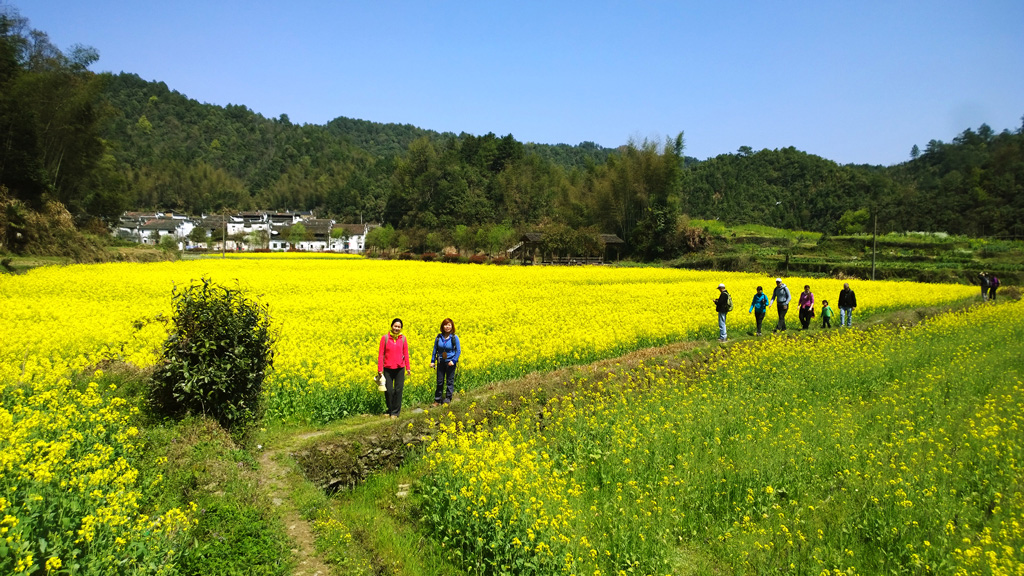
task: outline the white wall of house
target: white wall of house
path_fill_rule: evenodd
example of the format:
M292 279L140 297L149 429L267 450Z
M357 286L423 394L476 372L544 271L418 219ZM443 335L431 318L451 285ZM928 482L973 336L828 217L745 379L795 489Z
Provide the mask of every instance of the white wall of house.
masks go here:
M327 250L328 244L326 241L318 240L312 240L308 241L302 241L297 244L297 249L305 251L323 251Z
M345 238L331 238L329 245L329 250L340 252L363 252L365 249L366 228L364 227L363 232L358 234L352 234Z
M340 250L363 252L365 248L365 234L349 236L341 245Z

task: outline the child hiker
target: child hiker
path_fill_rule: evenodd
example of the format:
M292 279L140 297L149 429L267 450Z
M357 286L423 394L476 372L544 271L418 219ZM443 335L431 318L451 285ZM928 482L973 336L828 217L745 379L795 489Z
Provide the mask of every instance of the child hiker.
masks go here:
M822 328L831 328L831 318L833 317L834 313L827 300L823 300L822 317Z

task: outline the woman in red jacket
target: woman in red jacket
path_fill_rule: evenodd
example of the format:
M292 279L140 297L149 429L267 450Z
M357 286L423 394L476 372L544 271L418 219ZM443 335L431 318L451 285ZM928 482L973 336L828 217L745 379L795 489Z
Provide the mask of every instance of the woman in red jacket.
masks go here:
M378 374L383 374L385 381L385 400L387 408L387 417L398 419L402 405L402 397L406 373L411 374L411 366L406 338L401 334L403 326L401 319L395 318L391 324L391 331L381 338L378 357Z

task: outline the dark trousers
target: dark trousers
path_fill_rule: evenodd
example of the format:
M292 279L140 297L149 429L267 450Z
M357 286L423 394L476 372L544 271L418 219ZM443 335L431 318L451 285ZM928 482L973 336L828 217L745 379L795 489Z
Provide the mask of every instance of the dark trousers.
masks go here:
M788 304L784 305L781 304L777 305L778 315L778 323L775 329L777 331L783 331L787 329L785 319L785 317L788 311Z
M406 372L405 368L385 368L383 372L385 379L386 390L384 394L388 415L398 416L401 410L405 376Z
M436 367L437 371L437 376L434 400L437 403L449 404L452 400L454 392L456 369L457 365L448 365L447 361L439 361Z
M761 333L763 320L767 312L756 312L755 310L754 316L755 314L756 326L756 334L760 335Z
M829 316L823 316L822 323L822 328L831 328L831 317Z
M811 320L813 317L813 310L809 308L801 308L799 311L799 318L803 329L805 330L809 328Z
M989 300L994 301L995 301L996 297L996 293L997 287L990 287L988 292L988 296Z

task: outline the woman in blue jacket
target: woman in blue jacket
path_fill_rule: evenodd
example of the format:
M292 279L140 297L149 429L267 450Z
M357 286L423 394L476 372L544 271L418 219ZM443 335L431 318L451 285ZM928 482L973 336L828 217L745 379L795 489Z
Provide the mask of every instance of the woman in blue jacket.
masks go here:
M766 310L769 304L768 298L763 292L762 286L757 286L757 292L753 298L751 306L748 313L753 312L756 320L756 335L761 336L762 323L766 314Z
M435 393L434 407L443 404L449 404L452 400L454 392L456 368L461 355L461 347L459 339L455 334L454 322L449 317L442 321L439 334L435 339L430 366L437 368L437 381Z

